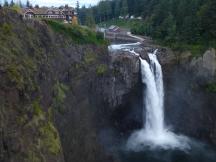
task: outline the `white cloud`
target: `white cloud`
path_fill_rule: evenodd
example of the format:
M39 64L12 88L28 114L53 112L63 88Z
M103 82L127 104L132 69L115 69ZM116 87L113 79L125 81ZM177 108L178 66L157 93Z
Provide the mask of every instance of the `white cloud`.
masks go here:
M76 5L76 1L78 0L30 0L30 3L34 5L37 4L39 4L39 6L59 6L64 5L66 4L71 5L75 7ZM100 1L98 0L79 0L80 4L80 6L84 5L88 6L91 5L95 5ZM26 0L20 0L24 3L26 3Z

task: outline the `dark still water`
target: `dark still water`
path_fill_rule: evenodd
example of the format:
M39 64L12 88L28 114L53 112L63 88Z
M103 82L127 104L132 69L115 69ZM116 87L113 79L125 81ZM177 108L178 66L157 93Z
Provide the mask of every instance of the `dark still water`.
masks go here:
M205 145L205 146L202 144L197 144L193 146L192 146L190 150L185 151L177 150L167 150L159 149L151 150L147 148L142 151L138 152L128 151L123 151L120 153L120 157L122 162L216 162L216 151Z

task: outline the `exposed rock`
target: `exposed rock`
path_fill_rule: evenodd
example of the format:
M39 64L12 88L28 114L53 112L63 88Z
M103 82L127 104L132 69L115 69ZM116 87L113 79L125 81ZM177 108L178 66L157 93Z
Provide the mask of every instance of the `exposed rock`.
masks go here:
M139 75L139 58L136 56L129 54L131 53L125 54L127 53L122 53L120 54L112 55L111 68L110 78L108 82L108 86L104 86L105 89L103 89L104 95L107 99L109 105L114 108L120 105L125 101L123 101L123 97L128 94L133 87L138 83Z
M40 161L49 162L69 162L73 161L86 162L98 162L115 161L115 159L104 151L103 147L98 140L98 134L100 127L116 109L116 107L125 103L124 99L137 84L139 76L139 58L131 55L124 55L108 56L107 46L87 45L76 44L64 35L53 32L44 22L29 20L24 22L16 12L5 10L1 10L0 16L3 17L0 21L0 41L4 40L0 49L0 74L1 78L0 83L0 154L0 161L11 162L15 161L18 162Z
M215 49L212 49L205 52L202 57L197 58L193 58L190 65L192 69L194 74L201 80L205 82L210 82L214 81L215 77L216 69L216 58Z
M174 52L169 49L158 46L152 45L143 45L141 50L134 50L140 54L142 58L148 60L147 54L152 52L158 48L158 54L159 60L163 67L164 76L165 84L166 100L165 111L165 116L167 124L172 126L175 131L201 140L206 141L211 144L216 144L215 123L214 118L216 115L215 106L214 102L216 98L214 93L208 92L205 86L210 83L215 83L215 73L216 67L215 54L215 50L213 49L206 51L201 57L197 58L193 58L191 52L185 52L181 53L177 52ZM132 106L134 102L138 102L133 99L135 101L124 101L127 103L125 106L124 102L118 102L122 104L117 110L119 109L119 113L122 113L126 116L115 115L114 119L117 124L115 124L120 131L127 132L127 130L140 128L138 127L142 125L141 120L136 120L137 123L133 123L134 121L130 119L129 114L133 114L134 110L128 109L128 105ZM127 57L127 55L131 55L131 58L135 58L138 56L134 56L129 52L118 52L116 58ZM120 125L127 123L128 127L125 128ZM137 111L136 113L140 112L136 106ZM137 83L140 81L135 79ZM134 120L137 116L133 116ZM135 62L131 62L132 64L137 63ZM133 77L128 77L129 79ZM139 86L139 84L134 85ZM142 97L139 99L142 100ZM122 63L125 61L121 61ZM141 89L142 87L138 87Z
M121 138L124 133L139 128L142 124L141 119L143 99L141 90L139 57L129 52L121 52L113 54L109 54L106 46L76 44L63 35L53 32L45 23L37 21L29 21L25 22L14 12L0 11L0 26L6 34L0 33L0 41L4 40L0 49L0 74L1 78L0 83L0 161L23 162L35 161L54 162L69 162L73 161L84 162L111 162L117 160L104 149L99 138L102 126L108 125L119 130ZM215 81L216 62L214 49L207 51L202 57L191 60L191 55L188 51L180 55L166 48L149 44L143 44L140 48L134 50L144 59L148 59L147 54L157 49L160 62L163 66L166 92L166 116L167 122L172 124L176 131L216 144L215 99L215 94L207 92L204 85ZM7 33L10 39L6 38Z
M103 78L108 70L109 59L106 46L89 45L84 45L76 44L64 35L55 33L43 22L31 20L24 22L15 11L7 10L0 10L0 40L1 44L0 49L0 122L0 161L9 162L28 162L32 161L39 162L68 162L72 161L87 162L114 161L104 151L97 138L97 130L95 118L97 114L98 107L94 107L91 103L91 92L95 93L92 87L96 87L94 80Z
M215 107L215 103L216 97L214 93L207 90L206 86L210 83L215 82L215 72L216 66L215 55L215 51L216 50L212 49L207 51L201 56L197 58L193 58L188 54L189 57L182 62L175 65L170 68L166 68L164 78L165 78L166 96L166 106L165 104L166 112L166 118L168 123L172 125L175 130L180 133L206 141L211 144L215 144L215 124L216 124L214 119L216 115Z

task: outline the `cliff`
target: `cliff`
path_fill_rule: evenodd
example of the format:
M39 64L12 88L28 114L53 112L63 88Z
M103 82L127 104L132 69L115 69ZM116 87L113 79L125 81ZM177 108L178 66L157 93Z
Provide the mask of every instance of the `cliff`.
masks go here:
M143 50L137 50L141 57L148 60L147 53L152 52L157 49L158 49L157 55L163 68L165 93L165 119L166 123L174 132L188 136L208 143L212 145L216 145L215 123L216 125L215 118L216 113L215 109L216 89L216 57L215 49L210 49L206 51L198 57L194 57L189 51L184 52L174 51L167 48L156 45L152 43L144 42L141 46ZM135 94L131 88L130 94L130 98L125 101L123 105L117 108L117 112L112 119L115 121L113 125L117 130L123 134L129 134L133 131L142 127L142 111L143 103L142 92L135 92ZM134 79L137 83L135 89L138 91L142 91L142 85L140 85L140 79ZM126 57L129 52L120 53L122 52L116 52ZM138 57L134 55L133 58L138 61Z
M215 108L215 101L216 97L215 92L215 84L216 78L215 74L216 62L216 55L214 49L210 49L201 56L196 58L192 57L189 57L175 65L165 71L166 97L166 102L167 122L172 125L175 130L180 133L180 132L195 138L200 139L214 145L216 144L215 124L215 117L216 113Z
M0 79L0 151L0 161L5 161L28 162L32 161L39 162L61 162L80 161L78 162L114 161L111 155L106 153L98 138L98 134L99 130L108 118L107 112L111 113L117 106L122 104L124 98L137 83L139 69L138 62L129 56L125 57L113 57L108 54L107 45L100 36L95 33L77 26L65 26L51 21L23 20L21 16L14 11L6 9L0 9Z
M73 161L84 162L106 162L118 161L118 156L113 156L113 152L106 149L111 145L117 145L120 139L127 137L133 130L142 127L142 108L143 102L142 85L140 79L139 57L126 52L114 53L108 53L107 44L97 33L75 26L67 26L51 21L23 20L21 16L14 11L0 9L0 92L0 161L34 162L69 162ZM166 48L149 44L142 44L141 57L146 58L147 52L159 48L158 55L163 68L166 94L165 110L167 124L172 125L175 131L206 141L212 144L216 144L215 101L216 88L215 84L216 56L214 48L208 51L200 57L194 59L189 52L179 54Z

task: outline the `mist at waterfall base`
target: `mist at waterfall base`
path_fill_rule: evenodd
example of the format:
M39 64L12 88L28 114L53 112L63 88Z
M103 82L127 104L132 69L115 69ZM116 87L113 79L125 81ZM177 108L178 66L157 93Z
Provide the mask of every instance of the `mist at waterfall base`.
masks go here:
M127 137L123 137L115 134L119 134L114 130L106 130L104 134L103 139L110 139L107 143L111 152L116 152L114 153L121 162L216 162L216 153L215 148L210 147L210 146L192 139L185 136L176 134L166 125L164 121L166 114L164 114L164 98L163 77L162 70L160 65L157 59L157 51L148 54L149 58L148 61L144 60L140 58L141 75L142 83L142 89L143 93L142 98L143 104L142 105L143 112L142 116L143 122L142 121L143 128L133 132ZM134 44L127 44L123 46L123 51L129 52L133 55L138 56L139 54L134 51ZM115 46L110 48L113 50L116 48L121 51L120 46ZM111 142L115 139L114 143ZM128 115L131 117L131 114ZM118 155L115 153L118 152ZM128 46L132 46L131 48ZM110 136L108 135L113 134Z
M174 149L185 150L190 149L189 143L188 145L189 140L186 136L177 135L172 132L168 130L164 124L164 98L163 77L162 70L161 66L158 61L156 56L157 50L153 53L148 54L150 62L150 65L147 61L140 58L141 65L142 81L146 86L145 90L145 95L143 99L146 109L145 117L146 121L143 121L143 129L140 130L132 134L128 141L127 145L128 149L135 151L139 151L143 149L146 145L152 149L157 148L170 149Z

